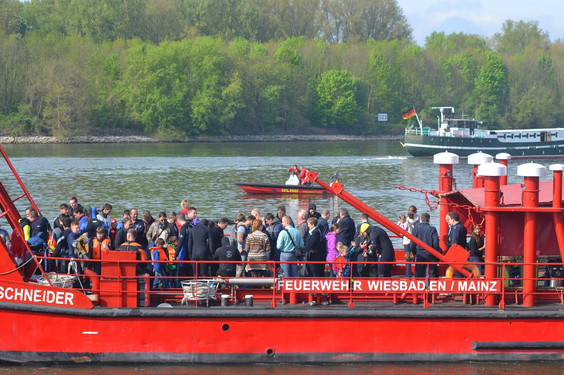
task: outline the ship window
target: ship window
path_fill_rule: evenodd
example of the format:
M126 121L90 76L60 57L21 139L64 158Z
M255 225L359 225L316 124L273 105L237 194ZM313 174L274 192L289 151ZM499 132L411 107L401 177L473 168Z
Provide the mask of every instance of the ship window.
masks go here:
M542 132L541 135L541 142L550 142L552 134L549 132Z

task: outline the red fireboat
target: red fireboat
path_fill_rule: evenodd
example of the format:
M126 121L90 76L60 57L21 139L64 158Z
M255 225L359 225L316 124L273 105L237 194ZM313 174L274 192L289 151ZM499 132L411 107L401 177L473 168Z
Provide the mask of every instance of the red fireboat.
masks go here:
M524 179L523 184L505 185L506 165L492 162L476 165L475 188L453 191L454 166L459 157L448 152L435 155L434 160L439 167L439 188L429 193L439 200L441 218L449 211L459 212L466 227L475 222L485 224L486 248L485 275L476 276L465 268L468 255L464 249L454 246L444 254L435 251L347 192L339 181L329 185L310 172L310 179L363 212L392 233L409 238L436 255L443 271L448 265L459 271L463 277L415 278L406 278L403 250L397 250L393 276L389 278L297 278L269 277L195 278L183 280L180 289L151 289L151 275L136 276L136 261L134 252L108 251L102 253L100 274L89 271L84 275L47 273L42 266L45 258L33 252L25 242L26 260L19 265L5 242L0 243L0 361L20 363L124 363L272 363L285 362L314 363L323 362L458 361L476 360L523 361L543 360L562 361L564 357L564 276L555 271L562 269L564 238L562 198L562 164L551 165L554 180L539 182L547 168L536 164L523 164L517 171ZM0 210L14 232L23 237L15 201L24 198L38 208L1 147L5 160L23 192L13 200L0 182ZM71 281L89 279L91 287L81 287ZM441 224L440 237L444 248L446 228ZM30 266L38 269L33 277L26 276ZM520 270L516 276L508 276L508 268Z
M297 171L292 171L292 172L284 185L279 184L247 183L238 182L236 185L248 194L280 195L324 195L322 196L332 195L332 191L320 186L314 184L310 181L306 184L302 184L297 174L295 172ZM335 180L338 180L338 177L334 177Z

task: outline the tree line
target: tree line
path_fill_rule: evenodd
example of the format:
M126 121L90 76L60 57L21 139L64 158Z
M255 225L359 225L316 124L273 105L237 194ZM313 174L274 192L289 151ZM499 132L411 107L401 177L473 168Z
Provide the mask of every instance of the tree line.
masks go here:
M558 127L564 109L561 88L564 71L564 46L562 40L552 41L536 22L506 21L491 39L463 33L431 33L422 47L413 43L410 28L395 0L101 0L94 2L86 0L0 0L0 132L12 135L46 135L65 136L133 131L152 136L183 139L194 135L267 134L310 131L313 126L340 132L383 131L387 126L377 121L377 113L388 113L390 124L403 124L401 113L413 108L432 127L437 115L431 106L454 106L458 112L481 119L490 128Z

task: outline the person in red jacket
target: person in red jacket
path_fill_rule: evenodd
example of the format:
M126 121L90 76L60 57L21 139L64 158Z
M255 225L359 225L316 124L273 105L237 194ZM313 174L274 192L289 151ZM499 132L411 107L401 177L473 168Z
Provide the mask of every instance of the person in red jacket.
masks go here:
M309 170L303 166L302 165L301 170L299 176L301 186L302 185L310 185L311 183L311 181L309 179L308 174Z

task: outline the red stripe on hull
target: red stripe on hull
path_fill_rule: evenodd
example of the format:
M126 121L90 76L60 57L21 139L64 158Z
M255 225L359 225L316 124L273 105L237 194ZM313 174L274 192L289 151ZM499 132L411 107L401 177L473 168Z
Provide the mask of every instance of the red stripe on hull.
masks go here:
M273 318L236 318L227 316L223 318L173 318L169 317L111 318L73 316L15 311L0 311L2 336L6 338L0 345L0 356L5 360L15 359L19 353L36 352L38 357L51 353L68 354L68 361L79 352L96 361L119 361L112 354L118 354L125 359L130 355L138 355L151 361L157 361L160 353L164 363L171 357L190 362L219 362L232 355L241 362L264 357L265 361L287 361L315 362L321 360L338 362L392 360L496 359L500 356L509 360L518 357L522 359L564 359L564 350L556 340L564 338L564 319L528 319L508 318L486 319L341 318L342 308L326 318L283 318L282 312ZM503 343L534 343L545 342L548 348L517 349L511 344L504 349ZM499 349L473 350L474 346L488 342L502 343ZM500 313L492 310L492 314Z

